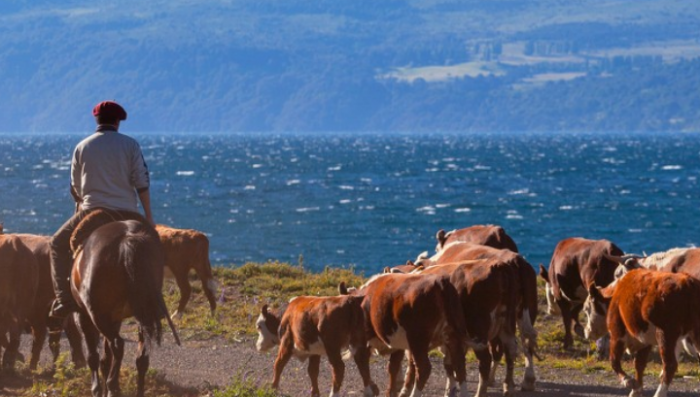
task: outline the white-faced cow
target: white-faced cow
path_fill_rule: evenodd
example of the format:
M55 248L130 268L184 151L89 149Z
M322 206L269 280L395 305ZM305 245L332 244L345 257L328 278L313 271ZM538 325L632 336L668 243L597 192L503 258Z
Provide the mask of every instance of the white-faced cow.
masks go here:
M600 290L592 284L589 289L590 298L586 303L586 311L589 316L587 328L593 337L609 330L610 336L610 359L613 369L625 387L631 390L630 396L642 396L643 376L649 353L654 345L658 345L663 367L660 384L656 392L655 397L665 397L670 384L677 370L677 356L680 349L680 339L687 338L697 350L700 339L700 312L697 307L689 302L700 302L700 280L686 274L640 269L635 269L630 271L615 284ZM626 348L635 355L636 377L632 378L626 374L621 365L622 356Z
M343 361L343 351L349 349L356 363L364 384L364 397L377 396L379 390L371 379L369 367L370 351L368 347L365 331L364 313L361 305L363 297L359 296L314 297L303 296L293 298L281 316L274 314L264 305L256 324L259 335L256 347L259 351L264 352L279 344L278 354L275 361L272 385L276 390L279 386L282 372L290 357L295 356L302 360L309 359L308 372L312 385L312 397L320 396L318 381L319 368L321 356L326 356L332 368L332 382L331 397L338 397L344 377L345 365Z
M573 345L572 326L579 336L584 337L583 328L579 323L578 316L588 295L587 286L592 284L603 287L608 285L613 281L615 271L618 265L610 256L620 256L624 255L623 251L613 243L607 240L592 240L581 238L568 238L558 243L555 249L547 273L541 270L540 274L550 286L553 300L558 306L561 313L565 334L563 346L566 350Z

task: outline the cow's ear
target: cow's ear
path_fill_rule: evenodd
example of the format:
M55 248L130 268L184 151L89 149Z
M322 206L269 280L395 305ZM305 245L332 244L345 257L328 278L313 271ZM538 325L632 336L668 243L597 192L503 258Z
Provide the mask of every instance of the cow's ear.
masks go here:
M413 261L409 260L407 260L406 265L407 266L415 267L415 263Z
M623 265L626 269L631 270L637 268L641 267L640 266L637 258L627 258L624 263Z
M268 305L266 304L265 303L262 307L261 312L263 316L267 316L268 314Z
M544 279L548 284L549 282L549 278L548 271L540 262L539 267L539 273L540 277Z
M385 266L382 273L386 274L388 273L392 273L392 269L390 267L386 266L386 268Z
M439 244L441 245L444 243L446 234L444 230L442 229L441 229L437 232L436 237L436 238Z
M338 286L338 291L340 295L348 295L348 290L346 286L345 282L341 281Z

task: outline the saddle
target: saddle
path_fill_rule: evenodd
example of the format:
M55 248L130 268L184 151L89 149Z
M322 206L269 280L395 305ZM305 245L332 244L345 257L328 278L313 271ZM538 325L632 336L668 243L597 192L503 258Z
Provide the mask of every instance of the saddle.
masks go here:
M117 221L132 220L139 221L148 226L149 224L145 217L139 213L125 210L115 210L103 208L96 208L89 213L78 225L73 232L70 239L70 246L73 258L75 258L82 251L84 243L93 232L100 227L109 223Z

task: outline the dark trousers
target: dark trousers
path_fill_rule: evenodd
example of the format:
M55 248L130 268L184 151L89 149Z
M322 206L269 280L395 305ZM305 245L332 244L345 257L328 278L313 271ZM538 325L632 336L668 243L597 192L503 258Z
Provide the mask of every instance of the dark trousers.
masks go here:
M70 279L73 262L71 246L71 238L79 224L89 215L94 212L101 211L105 215L91 217L92 221L88 227L81 226L81 230L86 229L91 231L96 229L100 226L113 221L130 220L137 220L148 224L145 219L141 214L133 212L120 210L112 210L101 208L94 208L86 210L80 210L64 223L53 236L50 243L51 251L51 268L54 291L59 301L63 302L67 302L73 299L70 287Z

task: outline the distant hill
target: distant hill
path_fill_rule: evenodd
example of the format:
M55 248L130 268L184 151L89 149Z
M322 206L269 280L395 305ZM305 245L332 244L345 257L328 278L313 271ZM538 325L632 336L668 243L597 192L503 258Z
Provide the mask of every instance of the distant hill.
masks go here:
M0 131L79 131L91 127L90 108L101 99L112 98L122 102L129 112L128 130L169 132L266 131L567 131L571 130L700 131L700 2L679 0L623 2L583 0L575 2L556 0L349 0L123 1L112 3L81 1L13 0L0 5Z

